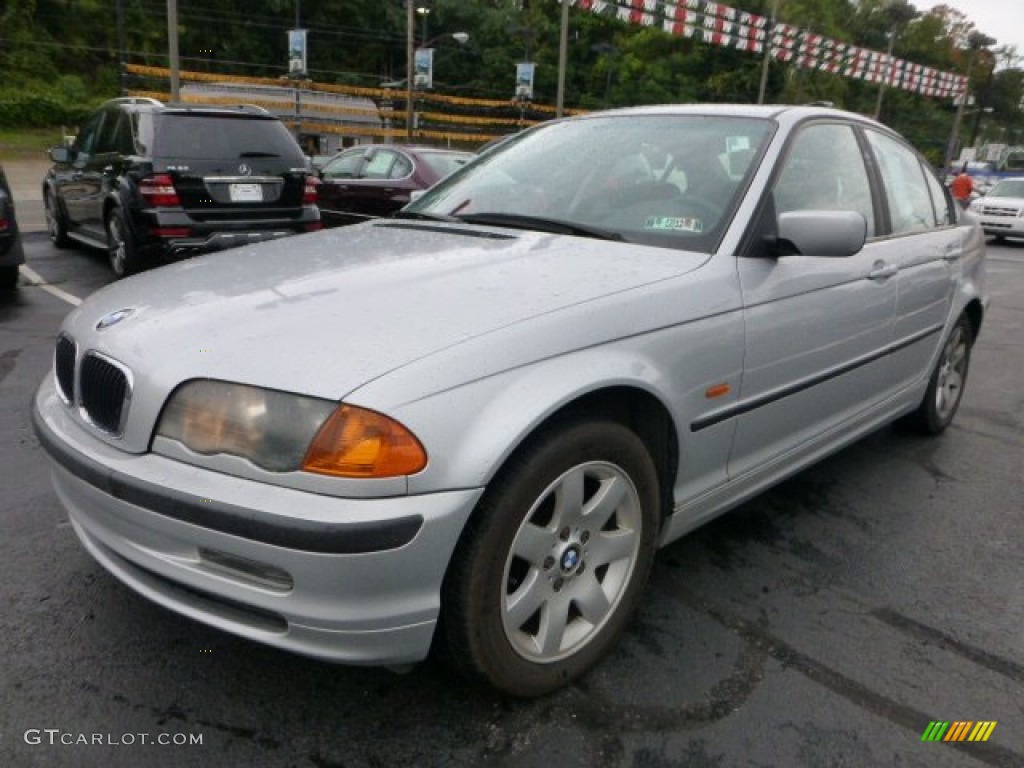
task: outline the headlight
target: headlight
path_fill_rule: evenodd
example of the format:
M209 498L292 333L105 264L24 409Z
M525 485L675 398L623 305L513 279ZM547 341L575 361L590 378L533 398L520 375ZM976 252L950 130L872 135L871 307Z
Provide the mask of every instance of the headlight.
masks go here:
M227 454L241 457L266 470L276 472L305 471L342 477L361 478L393 477L417 472L426 465L426 454L418 440L400 424L381 414L336 402L238 384L209 380L193 380L179 387L166 404L157 428L157 435L180 442L194 452L206 455Z
M968 206L968 209L973 212L979 212L983 206L982 198L978 198L971 201Z

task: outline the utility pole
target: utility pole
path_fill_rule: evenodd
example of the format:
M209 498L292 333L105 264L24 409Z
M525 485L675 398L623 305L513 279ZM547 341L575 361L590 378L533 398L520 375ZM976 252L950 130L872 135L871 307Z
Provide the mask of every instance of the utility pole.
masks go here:
M561 0L561 17L557 88L556 111L556 117L562 117L564 113L565 80L566 76L568 37L569 7L569 0Z
M915 7L904 0L892 0L884 10L890 25L887 55L887 71L880 84L873 116L877 121L880 117L884 94L892 69L892 58L895 42L908 23L918 17L918 12Z
M414 13L413 0L406 0L406 10L407 14L406 25L406 46L407 50L406 85L406 138L411 144L413 137L413 96L414 74Z
M774 28L778 14L780 0L773 0L771 15L768 26L768 32L765 43L765 50L763 60L758 99L758 104L763 104L765 99L768 74L772 48L772 42L774 35Z
M976 53L994 44L996 40L976 31L970 34L968 38L969 49L965 79L965 87L960 99L954 118L953 124L946 151L944 162L944 169L951 169L953 164L953 156L956 152L959 141L959 133L970 91L970 75Z
M180 67L178 41L178 31L177 0L167 0L167 15L170 73L170 93L172 102L178 102L180 98Z
M124 14L123 0L117 0L116 6L118 49L119 81L120 95L125 96L125 50L126 46L125 39Z

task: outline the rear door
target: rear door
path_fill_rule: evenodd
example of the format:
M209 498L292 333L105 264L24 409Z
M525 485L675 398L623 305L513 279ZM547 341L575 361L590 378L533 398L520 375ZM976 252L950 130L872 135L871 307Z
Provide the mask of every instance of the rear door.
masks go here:
M351 201L353 211L367 217L379 217L388 216L405 206L410 200L412 191L421 187L413 178L414 163L409 156L397 150L378 148L371 153L363 167L360 181L353 186Z
M879 238L878 217L863 148L853 127L842 122L821 122L805 126L792 138L760 227L767 238L776 230L775 219L781 212L801 210L852 210L861 213L867 222L868 243L859 253L848 257L825 257L811 253L773 257L761 250L761 237L738 263L746 326L746 353L741 395L742 406L729 467L730 476L737 477L795 450L885 398L893 389L893 376L885 354L894 323L897 292L895 271Z
M323 167L321 174L321 184L318 190L318 204L324 224L329 227L354 223L360 219L353 214L356 183L360 176L364 165L369 156L369 150L365 148L355 147L341 153Z
M911 148L892 137L872 129L865 129L866 135L882 179L891 234L882 245L886 261L898 268L896 319L893 331L893 358L894 374L900 386L908 386L928 372L950 312L959 274L959 260L962 254L966 227L958 226L951 202L939 182Z

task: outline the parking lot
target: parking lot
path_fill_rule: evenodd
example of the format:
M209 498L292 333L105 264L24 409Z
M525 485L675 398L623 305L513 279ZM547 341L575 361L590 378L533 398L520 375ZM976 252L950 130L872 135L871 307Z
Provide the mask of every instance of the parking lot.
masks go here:
M256 645L177 616L135 595L105 572L80 546L49 484L47 459L31 431L28 402L49 367L56 328L73 301L109 282L103 255L54 249L40 232L26 237L27 264L40 281L0 300L0 458L5 489L0 518L0 574L3 583L0 763L13 766L170 766L207 764L269 766L481 765L694 766L1024 766L1024 582L1021 578L1024 493L1024 243L989 246L991 309L974 352L969 384L957 420L944 437L931 441L887 427L660 552L640 614L613 655L585 680L556 695L530 702L508 700L468 687L435 659L402 676L384 670L335 667ZM921 737L932 721L996 721L988 742L927 743Z

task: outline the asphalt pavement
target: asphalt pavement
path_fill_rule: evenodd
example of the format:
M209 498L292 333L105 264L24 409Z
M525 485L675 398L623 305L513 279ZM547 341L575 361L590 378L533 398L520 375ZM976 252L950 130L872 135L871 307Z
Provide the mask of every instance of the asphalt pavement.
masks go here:
M943 437L929 440L886 427L659 552L642 609L615 652L586 679L550 697L524 703L468 686L435 659L405 675L319 663L239 639L166 611L121 586L82 549L50 485L48 463L30 428L28 404L35 386L50 368L55 331L72 302L110 281L103 254L53 249L42 233L26 237L27 264L42 280L0 299L0 595L0 765L16 767L257 766L312 768L397 765L440 766L921 766L1024 766L1024 387L1024 243L989 247L992 304L973 357L968 386L957 421ZM927 742L921 738L933 722L995 722L988 742Z
M6 160L2 163L16 203L18 225L20 230L27 233L45 231L45 219L42 194L42 182L52 163L44 155L39 158L27 159L23 158Z

